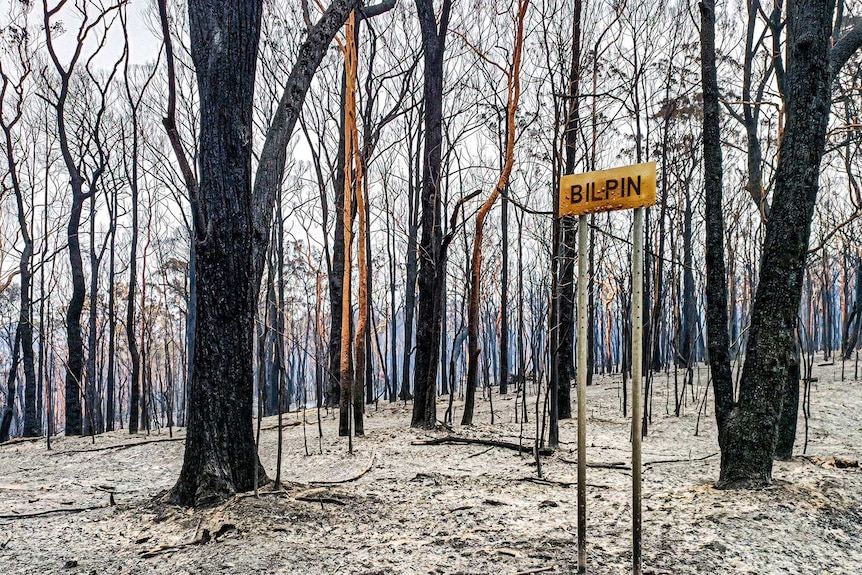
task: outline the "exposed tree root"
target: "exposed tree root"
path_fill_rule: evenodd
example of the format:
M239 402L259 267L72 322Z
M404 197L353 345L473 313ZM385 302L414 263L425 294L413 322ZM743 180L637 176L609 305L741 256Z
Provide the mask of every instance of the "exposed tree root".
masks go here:
M189 542L175 545L163 545L140 553L140 558L151 558L166 553L174 552L189 547L208 543L214 538L208 529L203 529L201 536L196 538ZM225 524L217 531L216 538L228 530L236 529L232 525L225 531L225 527L229 524Z

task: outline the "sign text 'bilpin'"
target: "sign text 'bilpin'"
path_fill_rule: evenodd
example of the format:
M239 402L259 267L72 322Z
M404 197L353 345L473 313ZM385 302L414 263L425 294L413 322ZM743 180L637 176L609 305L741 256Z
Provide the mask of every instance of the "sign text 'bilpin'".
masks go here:
M562 176L560 183L559 216L570 216L650 206L656 203L656 163L651 162L581 174Z

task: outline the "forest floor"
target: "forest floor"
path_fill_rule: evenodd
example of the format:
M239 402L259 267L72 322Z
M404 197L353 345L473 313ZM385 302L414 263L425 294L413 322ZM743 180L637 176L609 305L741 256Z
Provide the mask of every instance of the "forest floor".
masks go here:
M0 445L0 574L289 574L320 575L576 573L576 421L561 422L561 449L541 462L545 483L536 483L537 470L532 457L511 450L474 445L412 445L414 441L449 435L446 430L426 434L409 428L411 406L382 404L366 413L366 436L355 439L352 457L332 415L323 413L323 438L318 442L316 409L305 412L309 423L284 429L283 493L236 498L214 509L186 510L163 503L163 495L178 478L184 442L168 440L167 429L147 437L116 432L95 438L56 438L50 453L43 440ZM760 491L719 491L712 487L720 469L711 397L698 426L697 406L687 405L681 418L666 412L665 389L673 389L673 376L658 375L654 383L654 416L644 446L644 573L859 574L862 570L862 468L862 382L841 382L839 365L817 368L819 379L813 390L807 455L775 464L773 486ZM631 482L628 419L621 414L619 378L598 378L588 392L588 461L599 466L588 468L588 573L603 574L630 573ZM474 427L454 429L458 436L519 442L520 424L514 422L515 398L493 395L496 424L490 424L489 402L480 400ZM262 432L261 458L271 478L275 471L277 431L272 428ZM525 445L535 436L534 402L529 400L529 422L524 429ZM443 396L437 408L441 420L448 400ZM804 427L801 420L797 453L802 451ZM60 512L28 517L8 517L55 510ZM276 418L266 418L263 427L274 427ZM285 422L297 422L301 416L293 412ZM455 401L457 423L461 402Z

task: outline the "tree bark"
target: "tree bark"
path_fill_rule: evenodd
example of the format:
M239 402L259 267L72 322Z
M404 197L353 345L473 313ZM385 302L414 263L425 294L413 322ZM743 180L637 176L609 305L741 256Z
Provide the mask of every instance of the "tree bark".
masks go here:
M467 386L464 411L461 425L472 425L475 397L478 375L478 364L480 352L479 341L479 307L482 264L482 245L485 219L499 196L507 186L514 162L514 146L516 138L516 117L520 94L520 70L523 41L523 24L529 0L519 0L511 67L507 70L506 147L504 154L504 164L496 186L486 201L482 204L477 215L471 261L467 328L468 342ZM508 369L507 365L501 369Z
M30 233L24 201L24 194L19 177L18 165L15 157L13 143L13 129L22 117L24 97L22 84L26 73L19 84L13 85L4 73L2 89L3 94L14 92L17 96L13 117L7 122L4 117L0 117L0 126L3 132L8 173L15 198L19 228L23 245L19 262L20 291L18 323L16 330L16 347L20 341L22 359L24 370L24 414L23 437L36 437L40 435L41 427L40 413L37 409L37 389L33 345L32 304L31 300L33 243ZM8 439L12 411L8 411L9 421L4 417L0 428L0 440ZM7 403L14 408L14 378L10 375L11 386L8 391L11 400ZM13 359L19 355L16 348L13 352ZM28 73L30 67L25 67ZM13 363L17 364L17 358Z
M830 59L833 2L826 0L813 1L791 0L788 4L786 122L777 169L775 195L767 225L761 265L761 275L753 306L746 359L741 378L739 398L719 421L719 441L722 451L720 488L758 487L770 483L781 410L790 372L797 366L794 333L801 295L811 223L817 195L820 162L823 154L829 113L831 80Z
M571 381L575 374L571 371L574 364L575 283L575 257L577 253L577 229L574 218L565 218L560 221L560 264L558 290L558 317L559 321L557 350L552 350L556 357L557 399L557 415L559 419L571 419ZM564 174L573 174L577 164L577 139L580 123L579 106L580 100L579 96L581 45L581 18L582 4L581 0L575 0L572 18L572 54L568 78L565 122L563 127L564 161Z
M189 18L192 55L196 68L201 111L199 201L206 227L196 230L198 321L193 359L195 376L191 383L187 438L182 470L170 498L181 505L208 505L255 486L255 472L259 469L258 485L266 481L266 476L257 459L252 426L253 383L253 334L257 287L251 186L252 116L255 73L262 7L261 0L218 3L205 0L189 1Z
M440 12L439 28L432 0L415 0L421 29L425 63L424 88L425 123L421 201L421 235L419 249L419 265L418 281L419 297L414 388L414 402L411 426L432 429L436 426L436 397L442 315L441 304L445 253L442 248L441 203L440 191L443 141L442 132L443 58L452 0L444 0Z
M500 395L506 395L508 391L509 361L509 327L508 304L508 270L509 266L508 259L509 242L508 237L508 183L502 191L501 206L501 233L502 237L501 248L502 255L501 276L500 336L499 363L499 374L500 380L499 389Z
M19 347L21 334L19 324L16 328L15 335L12 342L12 355L10 369L7 380L6 404L0 411L0 442L9 441L11 433L11 426L15 409L15 400L17 388L17 380L18 366L20 359Z
M724 224L722 208L722 154L720 144L720 118L715 49L715 0L702 0L700 4L701 20L701 63L704 107L703 124L704 184L706 232L705 248L706 254L706 298L707 342L711 375L715 397L715 412L719 430L725 426L734 402L732 378L730 367L730 343L728 330L727 287L724 254ZM724 437L719 432L719 445L724 449Z

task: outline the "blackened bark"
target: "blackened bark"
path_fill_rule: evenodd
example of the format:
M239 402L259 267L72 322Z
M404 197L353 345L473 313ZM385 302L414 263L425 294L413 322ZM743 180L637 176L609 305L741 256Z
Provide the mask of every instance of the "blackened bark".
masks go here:
M97 370L97 325L98 303L98 276L100 261L95 245L96 195L91 195L90 200L90 232L89 245L90 267L90 288L89 299L87 356L85 380L85 410L84 433L90 435L104 432L104 424L99 391L97 384L98 377Z
M183 505L207 505L254 487L258 470L258 485L267 479L257 457L252 426L253 383L253 333L257 286L254 247L254 223L251 188L252 117L255 73L262 7L261 0L221 2L194 0L189 2L190 39L200 98L200 159L199 202L206 228L196 230L197 313L196 338L193 359L195 376L191 383L187 438L182 471L171 493L172 500ZM271 221L271 209L265 221Z
M83 181L77 171L71 177L72 195L72 205L67 230L67 239L72 279L72 293L66 315L67 346L68 352L66 364L65 391L66 422L65 435L81 435L83 431L81 405L81 382L83 370L83 345L80 322L85 298L85 282L79 238L80 220L85 196L82 190Z
M115 421L115 410L116 392L115 388L116 316L116 305L115 296L116 292L115 281L115 246L117 207L117 190L113 189L111 194L110 209L110 230L108 291L108 343L106 389L106 409L105 428L107 432L114 431Z
M411 362L413 354L413 327L416 309L416 293L418 269L417 239L419 230L419 201L421 197L420 185L414 185L414 181L419 179L411 177L408 184L409 188L408 205L408 227L407 248L405 270L406 277L404 303L404 319L403 326L404 342L402 360L402 375L399 399L406 401L413 398L410 388L411 376ZM414 169L418 177L419 170Z
M132 114L132 152L130 160L131 168L127 175L130 184L131 220L131 237L129 267L129 278L126 314L126 333L131 365L131 370L129 384L129 416L128 429L130 434L136 434L139 430L141 383L140 355L137 344L136 325L137 252L138 234L138 163L137 152L138 142L137 115Z
M341 107L339 137L336 163L333 173L333 183L335 198L335 225L331 264L329 268L330 326L328 349L329 359L329 368L327 390L327 405L332 406L339 405L341 397L341 365L342 308L345 255L345 229L342 215L344 210L345 150L344 122L345 80L342 74Z
M730 366L727 299L727 287L724 257L724 224L722 208L722 154L720 144L720 118L715 49L715 0L702 0L700 4L701 20L701 64L704 107L703 126L704 180L706 237L705 245L706 265L706 308L708 353L715 398L715 410L719 433L719 443L723 450L725 438L722 433L733 406L733 386Z
M37 408L37 387L35 371L35 361L33 349L33 332L31 302L31 291L32 277L31 262L33 246L28 234L21 257L20 265L21 295L19 322L21 333L21 350L24 373L24 424L22 432L24 437L39 437L41 430L41 415Z
M782 403L778 434L775 451L775 459L788 460L792 458L796 435L800 394L800 383L801 375L799 346L794 346L794 354L788 366L788 373L785 389L782 394Z
M577 253L577 227L575 218L566 218L560 221L561 244L560 249L560 277L558 285L558 313L559 319L558 340L556 354L557 400L557 415L559 419L571 419L571 381L574 376L571 369L574 364L573 350L574 342L575 300L575 257ZM564 175L573 173L577 164L577 139L580 121L579 110L579 94L581 43L581 16L582 4L581 0L575 0L572 25L572 58L568 77L566 117L564 127Z
M11 426L15 409L15 400L17 388L17 375L20 358L20 339L21 337L20 324L18 324L12 344L12 359L7 380L6 405L0 411L0 442L8 441L10 437Z
M692 235L692 225L693 213L689 187L687 184L685 190L685 204L683 218L683 271L682 318L680 325L682 333L679 338L680 346L677 363L686 367L691 367L695 359L695 338L697 326L697 316L694 271L693 267L694 261Z
M844 326L844 333L842 345L842 353L844 359L851 359L860 337L860 328L862 328L862 255L857 255L854 298Z
M722 450L720 485L727 488L761 486L770 483L779 421L790 369L795 357L794 331L801 296L811 221L817 196L820 161L823 153L830 106L830 86L831 82L829 50L831 42L833 1L825 0L814 1L792 0L788 4L787 44L788 48L786 106L786 125L777 168L775 195L764 241L760 280L753 305L746 361L743 369L738 402L720 425L720 443Z
M424 89L425 124L421 205L421 236L419 248L419 267L418 280L419 296L413 413L411 426L432 429L436 426L436 398L442 312L441 306L445 252L442 247L441 207L440 186L441 180L443 61L451 0L444 0L440 12L439 30L432 0L415 0L421 28L425 62Z
M19 262L20 292L18 324L16 331L16 347L20 343L22 360L24 369L24 414L23 437L36 437L40 435L41 427L40 413L37 409L37 386L35 372L33 345L32 306L31 300L33 244L29 229L22 188L18 173L18 167L14 156L13 137L13 128L22 117L23 93L20 85L11 87L19 95L14 117L8 123L1 117L0 122L4 136L8 173L15 196L19 229L23 246ZM0 425L0 440L8 439L11 412L10 410L8 424L5 417ZM14 406L15 389L13 383L8 390L10 400L7 404ZM3 84L4 93L10 88L9 81L4 75ZM13 357L17 357L18 353L17 348L13 353ZM10 372L10 382L14 380Z
M509 359L509 329L508 306L508 251L509 247L508 234L508 183L502 191L501 206L501 228L502 240L501 251L502 255L501 278L500 338L499 363L499 372L500 382L499 391L501 395L506 395L508 391Z
M388 352L390 356L388 373L389 377L386 382L388 401L394 403L397 399L398 378L397 353L397 331L396 312L397 308L396 295L396 261L394 256L396 249L394 244L395 238L391 226L391 206L389 198L388 182L384 179L383 186L384 201L386 206L385 215L385 233L388 259L390 308Z
M575 295L575 265L577 253L577 218L561 218L560 223L560 255L558 293L558 312L559 322L556 358L556 372L558 381L557 392L557 414L559 419L571 419L571 382L575 375L572 369L574 357ZM569 155L567 152L566 175L574 171L574 150L572 150L572 166L569 168Z

